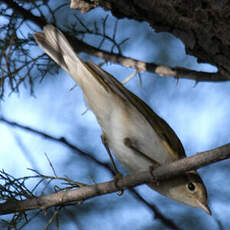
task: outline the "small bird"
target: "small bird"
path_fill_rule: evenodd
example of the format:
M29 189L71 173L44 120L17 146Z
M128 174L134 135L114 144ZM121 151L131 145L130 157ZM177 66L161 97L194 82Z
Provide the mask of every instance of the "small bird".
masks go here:
M72 47L62 32L52 25L48 25L44 27L44 32L38 32L34 34L34 38L40 47L59 65L74 79L83 91L84 98L89 108L93 111L102 130L102 140L109 154L115 169L117 170L110 152L110 149L121 164L128 170L132 172L147 170L151 167L153 169L179 159L186 157L184 149L178 137L169 125L161 118L143 101L127 89L115 78L92 62L84 62L77 56ZM149 183L148 186L165 196L182 203L195 207L201 208L210 215L212 215L207 203L207 191L197 171L193 170L184 173L174 178L157 183Z

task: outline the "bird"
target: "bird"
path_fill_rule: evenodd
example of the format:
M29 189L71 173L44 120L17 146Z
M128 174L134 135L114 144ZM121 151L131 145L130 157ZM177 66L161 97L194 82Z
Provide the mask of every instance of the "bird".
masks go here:
M102 140L111 159L114 166L114 170L117 172L116 166L113 160L112 153L116 158L129 172L137 172L147 170L151 167L154 169L158 167L180 159L186 157L184 148L180 140L172 128L143 101L129 90L113 76L92 62L85 62L78 57L73 48L63 33L53 25L47 25L43 28L43 32L37 32L33 34L34 38L37 43L45 52L50 57L75 80L78 86L82 89L85 101L88 107L94 114L102 130ZM148 183L148 186L163 195L178 202L194 207L201 208L211 216L211 211L208 205L208 197L206 188L200 176L196 170L191 170L173 178L156 183Z

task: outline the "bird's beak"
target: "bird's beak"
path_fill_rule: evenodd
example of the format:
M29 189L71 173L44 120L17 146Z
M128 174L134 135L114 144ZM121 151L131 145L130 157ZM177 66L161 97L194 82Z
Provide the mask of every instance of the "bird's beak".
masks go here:
M205 212L211 216L212 214L210 209L208 205L208 204L201 203L199 200L197 200L198 206L199 207L205 211Z

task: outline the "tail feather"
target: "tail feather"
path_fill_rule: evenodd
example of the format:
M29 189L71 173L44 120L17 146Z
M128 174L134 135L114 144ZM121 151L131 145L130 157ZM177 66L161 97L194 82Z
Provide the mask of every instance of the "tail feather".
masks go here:
M87 67L85 65L81 60L75 53L75 52L68 41L63 34L63 33L51 25L48 25L44 27L44 32L38 32L34 34L34 37L39 46L59 65L68 73L69 73L74 80L75 80L79 85L81 80L80 78L81 74L79 74L79 73L87 71Z
M55 50L64 56L66 56L66 55L76 60L77 58L79 62L79 59L76 54L72 47L61 31L57 29L53 26L52 25L48 25L44 27L44 33L46 37L46 39Z
M63 33L51 25L44 26L44 32L38 32L34 34L34 38L40 47L59 65L72 77L83 91L85 99L89 107L93 110L95 114L99 117L96 110L98 106L95 102L95 98L101 102L100 105L102 106L101 110L110 105L110 97L108 97L108 91L109 87L101 75L95 73L95 70L85 63L78 57L70 44L65 37Z

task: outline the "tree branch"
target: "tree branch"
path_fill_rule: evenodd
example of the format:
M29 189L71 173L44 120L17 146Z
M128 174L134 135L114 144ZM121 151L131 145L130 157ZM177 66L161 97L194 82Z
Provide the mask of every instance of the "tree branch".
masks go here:
M92 46L80 40L75 37L70 35L65 31L65 35L73 46L76 52L84 52L89 54L103 59L108 62L116 63L124 66L136 69L138 72L142 72L147 71L156 74L160 76L166 76L178 78L183 78L193 80L197 82L221 82L230 80L230 76L223 71L209 73L207 72L197 71L179 67L173 67L161 65L154 63L145 62L118 54L105 51ZM47 24L47 21L42 17L38 17L34 15L29 11L19 5L15 2L11 1L4 1L7 5L13 9L26 20L32 21L36 24L41 28Z
M0 116L0 122L2 122L12 127L19 128L26 131L31 132L35 134L50 140L58 142L70 148L74 151L77 151L80 155L88 158L97 164L106 169L111 173L114 175L114 173L110 165L106 163L103 163L98 160L90 154L86 152L83 151L76 146L72 144L65 139L64 137L58 138L52 136L39 130L37 130L28 126L23 125L16 122L10 121L5 118ZM134 189L130 189L129 192L139 200L145 204L154 214L156 219L159 219L163 224L172 229L176 230L180 230L180 228L170 219L163 215L156 205L146 202Z
M140 61L136 59L124 56L119 54L113 53L108 52L94 47L79 40L75 37L72 36L67 33L64 33L74 48L77 53L84 52L89 54L103 59L108 62L116 63L124 66L136 69L139 72L145 72L145 71L153 73L163 77L163 76L167 76L177 78L181 78L193 80L197 82L221 82L230 80L230 76L224 72L214 72L208 73L210 72L197 71L184 68L180 67L173 67L146 62Z
M161 65L157 65L154 71L154 72L160 76L164 77L165 76L170 76L178 79L180 78L193 80L197 82L219 82L228 81L230 80L230 76L224 73L216 72L207 72L191 70L186 68L180 67L172 67Z
M45 210L50 207L55 206L62 205L69 202L76 201L81 202L90 198L101 195L118 191L122 188L125 189L145 183L154 182L159 182L163 180L172 178L186 171L193 170L212 163L229 158L230 156L230 144L225 145L205 152L199 153L190 157L185 158L160 167L151 172L150 170L142 172L133 173L133 174L122 177L117 183L114 180L98 184L86 186L81 188L67 191L63 191L57 192L51 194L24 200L19 201L19 200L10 201L0 204L0 214L7 214L15 212L19 212L29 210L38 209Z

